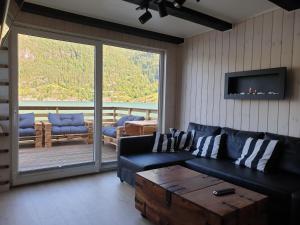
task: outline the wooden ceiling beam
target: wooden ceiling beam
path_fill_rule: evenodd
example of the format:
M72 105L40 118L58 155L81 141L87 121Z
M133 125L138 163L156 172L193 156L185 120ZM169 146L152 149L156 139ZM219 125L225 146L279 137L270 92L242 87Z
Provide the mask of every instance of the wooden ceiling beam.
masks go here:
M176 44L180 44L184 42L184 38L177 37L169 35L137 28L129 26L107 21L89 17L76 14L43 6L31 3L23 2L21 9L22 11L52 18L80 24L96 27L109 30L127 34L160 41L165 42Z
M165 2L165 3L168 14L172 16L186 20L192 22L208 27L221 31L224 31L232 29L232 24L223 20L211 16L191 9L183 6L180 8L176 8L172 2L168 1ZM157 4L150 0L149 4L149 8L153 10L158 11ZM133 4L140 5L142 1L142 0L122 0Z
M289 11L292 11L300 8L300 0L268 0L271 2L279 6L280 7Z

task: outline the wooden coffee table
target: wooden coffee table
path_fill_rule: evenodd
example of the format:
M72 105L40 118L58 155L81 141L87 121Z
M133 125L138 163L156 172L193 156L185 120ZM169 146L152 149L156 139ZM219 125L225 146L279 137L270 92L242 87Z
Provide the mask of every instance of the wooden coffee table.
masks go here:
M135 136L151 134L156 131L157 125L157 121L155 120L146 120L142 121L129 121L125 122L125 131L126 135L131 136Z
M267 225L266 209L267 205L267 196L258 193L207 175L199 173L181 166L171 166L137 173L136 178L136 187L135 206L141 213L145 217L156 224L163 225ZM235 188L236 193L229 195L217 197L212 194L212 191L224 188Z

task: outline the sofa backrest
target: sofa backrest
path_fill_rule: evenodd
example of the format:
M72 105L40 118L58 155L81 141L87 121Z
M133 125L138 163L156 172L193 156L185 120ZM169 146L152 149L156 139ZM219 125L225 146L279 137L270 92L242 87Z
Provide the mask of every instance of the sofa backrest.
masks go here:
M192 123L193 122L189 123L188 130L189 131L195 130L195 134L191 148L191 150L195 150L196 149L197 141L200 136L207 136L216 135L220 134L221 128L216 126L200 125L202 124Z
M48 115L48 119L52 126L84 126L84 117L83 113L65 114L59 114L49 113Z
M127 115L122 117L116 122L116 126L124 126L126 121L142 121L146 119L142 116L128 115Z
M188 131L195 130L195 137L193 143L192 150L195 150L196 148L197 141L200 136L207 136L212 135L225 134L225 138L222 149L224 157L235 160L241 156L242 150L247 138L251 137L257 139L279 140L279 154L276 154L275 159L273 159L276 164L276 168L291 173L295 174L300 175L300 138L292 137L269 133L257 132L245 131L237 130L230 128L219 128L221 127L203 125L195 123L189 123Z
M279 140L280 146L280 152L278 164L278 168L281 170L299 175L300 175L300 138L291 137L287 136L280 135L268 133L265 133L265 139L272 139Z
M260 132L254 132L237 130L229 128L222 128L221 132L222 134L226 134L225 137L225 144L224 155L229 158L233 160L234 160L238 159L241 155L243 147L247 139L247 138L251 137L257 139L261 138L261 140L264 136L264 133Z
M28 113L24 114L19 114L19 128L34 128L35 118L34 113Z

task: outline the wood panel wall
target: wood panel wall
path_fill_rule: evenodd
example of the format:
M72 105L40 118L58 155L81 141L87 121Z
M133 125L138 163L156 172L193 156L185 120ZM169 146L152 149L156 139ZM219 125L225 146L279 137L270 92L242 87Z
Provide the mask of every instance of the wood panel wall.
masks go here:
M0 192L9 190L11 183L6 183L3 181L10 181L12 163L11 162L11 157L12 153L11 148L11 120L12 116L10 108L11 101L10 100L10 90L11 86L10 85L6 86L0 86L0 100L9 100L8 103L0 103L0 117L9 117L6 119L1 119L0 124L5 132L9 134L9 136L0 136L0 167L1 165L0 174ZM0 68L0 80L9 81L10 77L11 63L9 57L8 39L5 39L4 46L4 48L0 49L0 64L8 65L8 68ZM16 1L10 1L9 9L6 23L10 26L12 25L19 11L19 9L15 2ZM3 168L4 165L7 168Z
M247 20L234 26L233 30L226 32L213 31L187 39L180 47L180 53L182 65L177 68L181 71L177 88L178 100L176 108L176 125L184 130L190 121L203 124L224 126L238 129L256 131L265 131L293 136L300 137L300 10L289 12L280 9L276 10ZM224 100L224 74L227 72L242 71L275 67L288 67L288 97L284 100Z

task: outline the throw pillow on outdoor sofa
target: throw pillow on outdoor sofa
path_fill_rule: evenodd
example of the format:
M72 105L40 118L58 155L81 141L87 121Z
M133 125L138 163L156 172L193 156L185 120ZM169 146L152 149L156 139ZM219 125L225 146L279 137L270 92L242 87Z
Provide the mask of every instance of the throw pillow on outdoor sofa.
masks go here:
M221 134L222 135L210 136L203 136L198 138L197 143L197 148L192 154L198 157L203 157L216 159L220 158L221 146L224 137L224 133L223 135Z
M173 134L163 134L158 132L154 132L155 140L152 152L174 152L174 148L175 140L172 135Z
M278 145L278 140L268 140L260 139L248 138L245 143L242 152L241 156L234 162L236 163L234 164L243 166L263 172L265 172L269 165L267 167L267 164L272 161L270 160L274 154Z
M195 132L194 130L186 132L185 131L181 131L177 129L173 128L170 128L170 133L171 131L172 136L175 140L175 147L174 147L176 151L184 150L188 150L189 151L193 141Z

